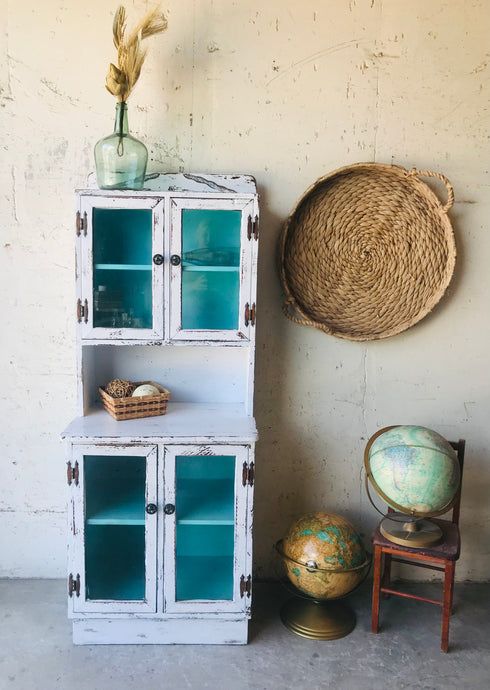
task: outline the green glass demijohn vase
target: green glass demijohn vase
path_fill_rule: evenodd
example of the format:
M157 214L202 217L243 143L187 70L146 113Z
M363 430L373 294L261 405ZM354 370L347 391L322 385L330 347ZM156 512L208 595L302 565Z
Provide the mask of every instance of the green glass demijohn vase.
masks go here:
M148 151L144 144L129 133L127 109L127 102L117 102L116 107L116 112L114 130L112 134L103 138L97 142L94 149L97 182L99 189L122 189L139 190L143 188L148 157Z

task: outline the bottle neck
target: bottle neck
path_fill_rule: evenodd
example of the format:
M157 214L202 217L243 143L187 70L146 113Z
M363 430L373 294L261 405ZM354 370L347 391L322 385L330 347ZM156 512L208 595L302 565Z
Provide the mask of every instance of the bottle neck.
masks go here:
M118 102L116 105L116 109L114 129L114 133L120 136L124 136L129 134L128 118L127 111L127 103L123 102Z

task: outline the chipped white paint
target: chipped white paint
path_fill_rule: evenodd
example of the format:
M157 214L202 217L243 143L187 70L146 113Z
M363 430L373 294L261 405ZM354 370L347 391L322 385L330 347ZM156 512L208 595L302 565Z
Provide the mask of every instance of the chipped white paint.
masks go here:
M152 44L139 83L129 102L129 128L149 146L151 171L246 172L255 175L262 195L255 408L259 431L254 569L257 575L275 575L271 547L298 513L315 508L330 508L351 518L367 538L377 518L366 499L361 476L362 454L368 435L390 423L422 423L453 439L468 439L462 509L463 552L456 571L457 579L487 580L490 569L488 379L490 271L488 136L489 123L488 4L485 0L437 0L333 2L270 0L266 3L207 0L192 4L168 0L169 30ZM65 454L57 432L76 415L73 230L73 188L85 185L95 141L113 129L114 102L102 85L113 49L110 32L115 2L106 0L28 2L0 0L0 118L2 126L1 271L5 336L0 340L2 371L2 456L0 466L0 574L8 576L62 577L65 571L65 484L60 470ZM282 316L275 249L282 222L305 189L319 177L346 164L372 160L444 172L455 187L456 204L449 214L455 228L458 253L455 277L441 305L417 326L383 343L348 344L291 323ZM127 9L137 15L147 2L136 0Z
M133 643L173 644L177 643L198 644L246 644L248 640L248 620L251 614L251 590L245 593L241 589L242 580L251 574L253 484L243 482L243 468L254 462L253 445L232 445L225 439L207 446L170 444L149 446L141 443L142 438L135 439L128 445L111 438L98 437L89 445L76 443L75 439L67 446L72 466L78 463L79 474L76 482L71 481L68 514L68 573L79 583L77 592L72 592L68 598L68 611L73 627L73 640L75 644L129 644ZM146 504L153 503L157 506L156 513L145 515L145 599L128 601L92 600L86 597L85 568L85 516L84 456L94 454L101 456L139 455L146 459ZM176 596L176 513L166 514L163 506L179 504L176 489L176 456L193 455L217 456L225 454L235 457L234 512L233 597L229 600L207 600L177 601ZM156 442L151 435L145 440Z
M70 555L68 563L68 574L80 578L79 594L68 596L69 616L73 618L84 618L83 614L127 614L155 613L157 604L157 515L147 515L145 525L145 595L143 600L133 601L93 601L86 597L85 576L85 529L86 517L85 513L86 493L85 485L84 456L94 454L107 457L141 456L145 458L146 474L146 504L152 503L157 504L157 447L139 444L125 445L104 445L100 443L96 446L78 444L69 450L72 466L78 462L79 478L77 483L72 482L70 486L70 497L68 513L72 522L68 535L68 551ZM110 505L110 495L106 499Z
M67 439L69 501L68 512L68 604L76 644L135 642L142 638L155 643L177 643L185 630L187 642L246 643L251 607L251 571L254 446L257 435L253 413L253 373L255 354L255 322L244 316L257 282L258 198L253 179L206 175L156 175L151 189L138 194L81 190L77 192L76 221L78 381L79 414L61 435ZM185 209L240 212L239 257L238 328L225 330L189 330L182 327L182 260L173 263L173 256L182 257L182 217ZM177 463L180 456L203 456L218 461L224 455L234 458L234 478L229 515L220 514L221 504L215 499L218 517L186 516L189 524L231 530L232 543L228 573L232 590L230 598L178 599L178 555L202 556L196 534L189 554L177 543L178 507L182 501L177 484ZM152 328L95 327L94 255L96 242L95 209L141 209L151 213L151 294ZM94 566L89 525L143 525L144 521L144 585L137 598L122 599L88 595L90 576ZM164 375L171 373L181 402L169 402L166 415L117 421L100 408L96 386L113 378L112 367L116 359L126 379L148 380L149 360L157 345L162 356L153 378L171 387ZM144 457L145 475L144 517L126 512L135 502L124 497L111 509L111 487L105 486L95 514L89 514L87 507L100 487L86 481L88 457L97 455L97 466L117 457L119 466L128 455ZM97 569L119 582L122 575L113 572L103 554L98 556ZM232 376L225 377L222 365L228 350L246 355L232 358ZM194 559L194 578L211 577L199 557ZM174 350L188 352L188 357L166 361ZM212 382L202 389L202 369L208 377L211 368ZM211 489L205 483L198 488L204 500ZM190 376L193 383L187 398L182 392ZM130 626L124 618L140 619L137 627ZM246 382L235 391L237 379ZM234 618L230 638L230 613ZM141 357L141 344L147 344Z
M245 570L247 549L251 549L251 543L247 544L250 535L247 528L252 512L252 497L248 500L249 486L242 483L242 470L244 463L248 464L253 459L249 457L249 448L245 446L234 446L230 444L203 448L174 444L165 447L165 503L177 504L175 472L177 455L232 455L236 458L235 469L235 488L234 565L233 598L225 601L179 601L176 597L176 525L174 519L167 520L165 534L164 557L164 612L171 614L185 614L189 617L202 613L212 614L213 619L217 619L220 613L242 613L245 619L250 616L250 597L244 596L240 590L241 576L247 577L249 573Z

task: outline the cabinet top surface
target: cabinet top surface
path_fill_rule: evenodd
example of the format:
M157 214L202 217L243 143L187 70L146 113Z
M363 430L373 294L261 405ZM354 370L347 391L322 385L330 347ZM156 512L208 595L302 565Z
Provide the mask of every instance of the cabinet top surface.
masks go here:
M95 173L91 173L88 178L88 189L77 189L77 193L94 194L105 196L144 196L152 193L165 192L211 194L228 194L257 195L256 180L251 175L227 174L158 173L146 175L144 188L140 191L130 190L101 190L97 186Z
M254 418L246 415L242 404L173 403L169 402L166 415L120 421L116 421L103 409L94 410L87 415L75 418L63 432L62 437L81 442L96 438L102 442L133 442L138 441L165 442L189 442L222 443L226 441L233 443L245 443L254 442L258 436Z

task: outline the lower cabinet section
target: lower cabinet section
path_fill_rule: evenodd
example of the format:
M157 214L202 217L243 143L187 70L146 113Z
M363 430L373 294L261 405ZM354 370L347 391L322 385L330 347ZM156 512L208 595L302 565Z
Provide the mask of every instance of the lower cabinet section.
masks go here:
M69 537L69 612L73 622L74 642L80 644L113 643L183 643L246 644L251 601L251 545L253 484L253 444L234 445L228 443L208 445L159 443L113 444L95 440L83 444L70 443L70 458L68 462L68 482L70 486Z

